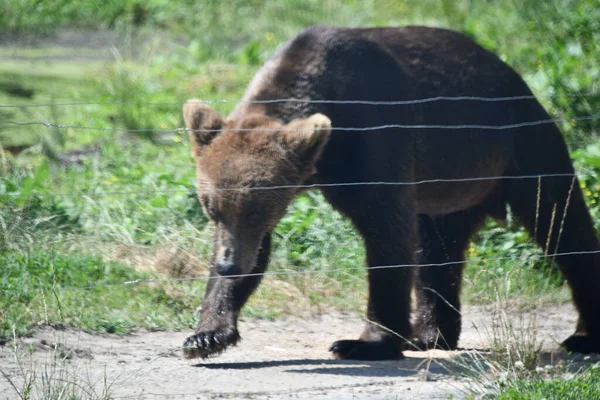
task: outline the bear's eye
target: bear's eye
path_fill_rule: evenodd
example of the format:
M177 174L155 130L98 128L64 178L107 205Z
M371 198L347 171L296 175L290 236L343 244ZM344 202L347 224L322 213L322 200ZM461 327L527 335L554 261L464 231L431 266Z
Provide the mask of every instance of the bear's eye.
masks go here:
M212 207L208 207L207 211L209 218L215 222L219 222L221 218L221 216L219 212L216 208Z
M210 200L212 199L207 195L205 194L201 196L200 200L206 211L208 217L215 222L219 222L221 218L221 216L219 212L215 206L214 200Z
M261 219L260 213L257 211L252 211L254 212L250 212L247 217L248 224L252 226L257 225L260 221L260 217Z

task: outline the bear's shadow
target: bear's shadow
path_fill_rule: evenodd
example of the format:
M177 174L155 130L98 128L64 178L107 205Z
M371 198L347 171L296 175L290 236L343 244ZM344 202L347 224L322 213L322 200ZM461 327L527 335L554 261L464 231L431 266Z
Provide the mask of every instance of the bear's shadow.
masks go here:
M387 361L362 361L323 359L298 359L280 360L195 364L194 367L218 370L246 370L251 369L291 367L284 372L307 374L321 374L369 377L402 377L419 376L429 381L434 376L470 375L477 369L485 368L488 351L484 350L473 351L463 350L464 351L452 357L428 357L424 352L422 357L418 355L399 360ZM587 356L559 351L560 352L542 352L539 357L539 366L555 365L559 363L572 372L581 371L600 361L600 355Z
M428 359L418 358L407 358L403 360L387 361L357 361L326 359L307 359L281 360L206 364L197 364L193 366L197 367L211 369L230 369L239 370L263 368L269 368L292 367L285 371L292 373L326 374L354 376L375 377L388 377L409 376L417 374L420 369L419 366L421 363L423 369L427 367ZM438 374L447 374L448 372L439 365L432 362L429 367L430 372ZM302 368L312 366L316 368Z

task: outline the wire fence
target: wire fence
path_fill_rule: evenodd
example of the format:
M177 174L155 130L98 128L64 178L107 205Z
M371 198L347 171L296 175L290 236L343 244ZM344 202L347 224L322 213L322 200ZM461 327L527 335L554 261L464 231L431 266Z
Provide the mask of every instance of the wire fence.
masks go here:
M390 124L362 127L331 127L332 131L344 131L357 132L374 131L394 129L406 129L465 130L469 129L484 130L505 130L549 124L565 121L581 121L594 120L600 118L600 114L592 114L592 115L568 118L556 118L500 125L465 124L455 125L445 125L439 124L427 125L399 124ZM76 126L72 125L64 125L46 122L27 122L3 121L4 126L12 125L21 126L42 126L48 128L105 131L127 133L140 133L144 132L161 133L174 133L182 131L189 131L211 133L219 133L221 130L179 128L167 129L154 129L150 128L136 129L128 129ZM259 129L253 128L237 128L236 131L241 132L248 132L260 130L262 132L284 132L299 133L306 132L308 129L263 128Z
M534 100L541 97L552 98L560 96L555 94L548 94L546 95L526 95L494 97L480 96L437 96L417 99L403 100L380 100L376 101L355 99L351 100L323 99L309 99L285 98L262 100L228 99L202 99L190 100L183 102L102 102L98 101L49 103L29 104L0 104L0 108L21 108L54 107L91 105L178 105L197 102L207 104L261 104L294 103L329 104L348 105L352 104L361 105L384 106L411 105L435 102L450 101L464 101L497 102L528 100ZM562 97L572 98L583 97L595 97L600 96L600 92L594 91L587 92L566 94L560 95Z
M355 104L371 106L397 106L441 102L498 102L532 100L538 98L533 95L521 95L519 96L489 97L481 96L437 96L418 99L381 101L359 100L318 100L287 98L264 100L232 100L224 99L202 100L193 100L185 102L74 102L31 104L1 104L0 108L56 107L90 105L180 105L196 101L207 104L263 104L296 102L320 104L338 104L342 105ZM255 187L242 187L211 188L207 191L256 191L286 189L306 189L336 187L380 186L401 186L443 183L463 183L496 180L516 180L566 177L574 178L578 175L574 173L543 174L510 176L483 176L456 178L442 178L413 181L372 181L323 183L292 185L282 185ZM395 129L428 129L467 130L471 129L482 130L506 130L569 121L582 121L600 119L600 114L589 115L570 118L553 118L500 125L466 124L449 125L437 124L430 125L426 124L390 124L371 126L343 127L332 127L333 131L349 131L356 132ZM180 190L176 189L95 192L91 189L87 192L71 193L59 192L4 193L0 196L15 197L50 197L55 196L76 197L91 197L123 195L188 193L190 188ZM159 129L126 129L86 126L66 125L40 121L2 121L1 126L41 126L46 128L103 131L135 133L140 132L165 133L191 131L187 128ZM302 132L305 130L278 128L272 129L264 128L260 131L289 132ZM588 92L568 95L574 97L585 97L600 96L599 92ZM194 129L199 132L219 132L220 130ZM237 129L237 131L253 131L257 129Z
M290 189L313 189L335 187L381 186L408 186L441 183L461 183L502 180L521 180L547 178L575 178L584 174L568 173L556 173L552 174L519 175L515 176L507 175L480 177L462 178L448 178L428 179L416 181L376 181L308 184L290 185L258 186L238 187L208 188L202 190L206 192L252 191L260 191ZM34 196L43 197L58 197L62 196L69 197L94 197L118 195L163 194L189 193L189 189L182 190L172 189L156 189L154 190L122 191L100 192L54 193L50 192L16 193L8 193L0 194L0 196L17 197L30 197Z
M465 262L474 263L483 263L512 260L521 258L517 256L505 256L507 257L479 258L455 261L450 261L439 263L423 263L401 264L383 265L337 268L323 268L316 270L292 271L267 271L260 273L252 273L229 275L225 278L218 276L209 276L155 279L139 279L110 284L93 285L81 287L59 287L51 291L58 292L88 290L93 290L105 288L120 287L152 283L172 283L202 281L218 279L241 278L264 276L295 275L306 275L325 274L355 270L377 270L407 268L417 268L444 267L464 264ZM526 257L529 259L547 259L567 256L600 254L600 250L592 250L588 251L578 251L547 254L531 254ZM18 294L22 294L23 292L4 291L2 294L13 295ZM48 292L48 289L33 290L33 292Z
M262 276L292 276L336 274L359 270L365 271L410 268L440 268L472 263L490 263L517 260L554 260L561 257L574 256L586 256L600 254L600 250L590 250L536 254L476 258L470 257L465 260L453 260L437 263L419 263L340 267L324 267L301 270L270 271L233 275L227 278L242 278ZM555 178L569 178L574 179L584 174L569 173L558 173L515 175L479 176L452 178L439 178L410 181L364 181L243 187L235 187L209 188L204 190L217 192L234 191L258 191L292 189L315 189L339 187L405 186L450 183L467 183L504 180L523 180ZM252 101L219 99L215 100L197 100L206 104L246 104L301 103L377 106L403 106L443 102L476 102L495 103L512 101L516 102L534 100L540 96L521 96L490 97L480 96L438 96L426 98L407 100L373 101L367 100L328 100L282 99ZM552 118L498 125L474 124L390 124L349 127L335 126L330 129L335 132L370 132L389 130L463 130L500 131L565 122L589 121L600 119L600 114L590 114L585 116ZM48 288L0 292L0 296L27 295L34 293L51 293L58 299L58 293L101 290L111 288L128 288L139 285L191 283L201 281L206 282L216 279L225 279L218 276L203 275L198 276L125 280L121 282L105 284L96 284L84 286L59 286ZM194 188L190 186L184 189L125 190L111 191L97 191L91 186L87 192L55 192L1 193L0 197L14 198L33 197L90 197L133 195L148 195L188 193ZM171 129L127 129L123 128L70 125L39 121L9 121L0 121L0 127L40 127L44 128L109 132L136 133L148 132L155 133L174 133L189 132L190 129L179 127ZM149 106L182 105L189 102L74 102L8 105L0 103L0 108L71 107L89 105L107 106L140 105ZM192 393L145 393L145 395L157 397L173 397L190 395ZM305 130L280 128L259 130L266 132L305 132ZM569 97L591 97L600 96L598 92L571 94ZM219 132L219 130L196 129L197 132ZM237 129L237 131L254 131L258 129ZM170 352L180 351L180 348L171 348ZM114 398L139 397L123 395ZM159 358L169 356L162 353ZM282 395L290 392L281 390Z
M492 97L478 96L438 96L418 99L389 101L349 100L314 100L290 98L266 100L193 100L185 102L77 102L7 105L0 105L3 108L19 108L94 105L180 105L196 101L207 104L223 104L227 103L246 104L262 104L294 102L321 104L358 104L371 106L387 106L410 105L437 102L457 101L496 102L532 100L537 98L532 95L519 96ZM442 178L413 181L369 181L263 186L259 187L240 187L210 188L205 191L256 191L290 189L308 189L336 187L383 186L402 186L444 183L461 183L503 180L517 180L551 178L577 178L577 173L551 173L553 174L483 176L456 178ZM433 124L435 125L390 124L361 127L332 127L332 131L376 131L390 129L435 129L464 130L472 129L483 130L505 130L568 121L579 121L600 119L600 113L570 118L554 118L501 125L464 124L452 125ZM94 191L72 193L66 192L58 192L4 193L0 196L15 197L94 197L120 195L161 194L190 193L188 189L166 189L94 192ZM187 128L159 129L126 129L67 125L38 121L23 122L13 121L4 121L0 124L14 126L40 126L48 128L122 132L132 133L145 132L163 133L191 131ZM186 281L211 278L203 277L199 278L153 279L129 281L113 285L90 286L79 288L64 288L60 290L79 290L121 285L125 286L144 282L149 283ZM414 264L366 267L370 269L441 266L457 264L463 261L437 264ZM338 269L307 271L267 272L260 275L304 274L336 272L342 271ZM260 131L289 132L304 132L304 130L279 128L271 129L267 128ZM510 259L509 257L469 260L475 262L500 261ZM572 94L573 97L598 96L597 92ZM542 255L542 258L573 254L588 254L589 252ZM200 132L219 132L220 130L194 129ZM257 129L237 129L237 131L253 131Z

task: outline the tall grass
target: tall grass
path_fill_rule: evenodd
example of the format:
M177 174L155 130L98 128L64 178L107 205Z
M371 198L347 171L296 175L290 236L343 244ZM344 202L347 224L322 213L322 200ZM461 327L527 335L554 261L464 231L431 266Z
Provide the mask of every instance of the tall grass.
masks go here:
M17 367L17 372L5 371L0 365L0 377L8 382L12 391L12 398L23 400L71 400L75 399L108 400L112 398L112 393L119 384L123 384L127 379L118 379L123 382L109 381L105 375L100 384L96 382L88 375L86 380L80 372L80 368L86 368L79 363L74 363L70 360L73 357L65 342L47 343L51 348L44 361L36 360L33 356L34 350L33 346L23 347L16 336L12 342L12 354L15 359Z

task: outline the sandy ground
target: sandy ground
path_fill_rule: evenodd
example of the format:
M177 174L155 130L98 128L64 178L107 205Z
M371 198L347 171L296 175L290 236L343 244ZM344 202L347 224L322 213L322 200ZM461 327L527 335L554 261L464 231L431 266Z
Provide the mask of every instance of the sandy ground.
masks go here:
M468 360L473 349L484 350L489 347L491 330L493 323L491 308L472 307L465 309L461 351L405 352L406 360L381 362L349 362L332 360L327 351L329 344L339 338L354 338L360 333L363 323L359 318L340 315L327 315L311 319L292 318L282 321L250 321L239 324L243 340L238 346L217 357L204 362L183 360L179 347L189 332L144 332L124 337L92 335L75 331L58 331L47 328L39 329L33 337L18 340L19 350L8 344L0 348L0 369L5 376L0 376L0 398L19 398L8 378L20 388L25 377L36 372L38 390L44 380L40 377L45 373L57 381L72 381L98 396L109 385L112 398L152 399L165 398L199 399L212 398L244 398L377 399L420 398L424 399L463 398L474 382L447 369L456 362ZM561 305L536 311L537 337L547 350L544 358L548 363L561 357L561 353L555 353L557 342L567 337L574 329L576 317L571 305ZM531 315L514 312L507 316L515 327L528 327ZM51 362L56 354L68 356L67 361Z

